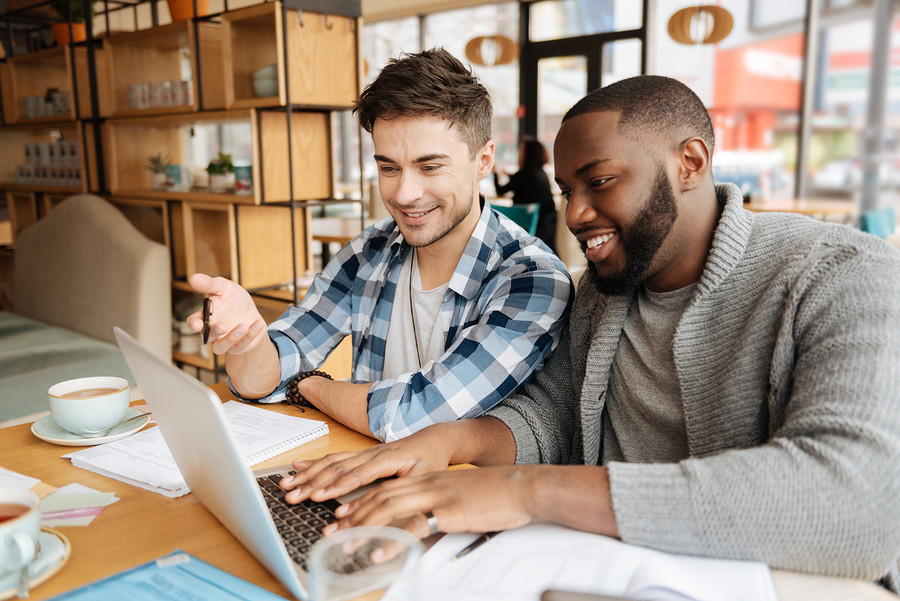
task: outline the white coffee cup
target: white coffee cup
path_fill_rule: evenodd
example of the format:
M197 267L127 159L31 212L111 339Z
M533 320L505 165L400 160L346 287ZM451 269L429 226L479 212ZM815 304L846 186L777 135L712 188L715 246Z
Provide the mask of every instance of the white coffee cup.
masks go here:
M127 379L110 376L95 376L72 379L55 384L48 390L49 403L52 416L59 426L74 434L85 437L95 437L103 434L123 419L129 406L130 398L130 385Z
M40 501L37 495L31 490L11 487L0 487L0 579L26 566L35 559L37 552L36 546L40 530L41 514L39 507Z

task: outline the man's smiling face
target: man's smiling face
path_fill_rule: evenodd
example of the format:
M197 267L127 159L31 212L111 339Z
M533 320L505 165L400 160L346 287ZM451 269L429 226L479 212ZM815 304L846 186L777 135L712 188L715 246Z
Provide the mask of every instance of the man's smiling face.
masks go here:
M463 237L467 240L479 218L478 201L478 182L490 173L493 162L493 143L489 142L472 159L464 140L448 121L433 116L417 116L375 120L372 131L379 176L379 188L384 204L397 223L406 241L414 247L426 247L448 238Z
M660 252L677 219L677 204L665 165L649 153L647 144L619 131L617 112L592 112L573 117L562 124L554 146L556 178L567 201L566 221L598 275L602 292L619 295L673 267L670 252Z

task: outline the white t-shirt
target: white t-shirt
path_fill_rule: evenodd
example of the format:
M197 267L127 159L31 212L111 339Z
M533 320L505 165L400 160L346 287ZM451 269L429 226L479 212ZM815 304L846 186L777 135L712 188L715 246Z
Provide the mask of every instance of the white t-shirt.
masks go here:
M413 248L404 262L397 285L396 297L393 305L385 348L385 359L383 373L385 379L419 371L430 361L438 360L445 352L446 333L441 314L441 308L444 294L447 289L448 283L427 291L423 291L418 266L417 254Z

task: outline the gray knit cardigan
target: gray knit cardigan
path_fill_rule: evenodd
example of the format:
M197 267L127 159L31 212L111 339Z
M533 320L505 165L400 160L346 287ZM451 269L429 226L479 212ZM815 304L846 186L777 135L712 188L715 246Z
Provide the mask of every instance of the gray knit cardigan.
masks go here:
M609 463L611 496L622 540L667 551L714 557L764 561L775 568L873 580L881 578L894 589L900 552L900 252L884 241L842 225L828 224L794 214L754 214L744 209L738 188L728 184L716 186L722 213L703 275L675 333L674 350L691 458L672 464ZM602 414L611 366L632 296L607 296L596 291L594 271L589 267L579 286L568 329L554 354L528 384L488 413L504 421L516 438L518 463L601 464Z

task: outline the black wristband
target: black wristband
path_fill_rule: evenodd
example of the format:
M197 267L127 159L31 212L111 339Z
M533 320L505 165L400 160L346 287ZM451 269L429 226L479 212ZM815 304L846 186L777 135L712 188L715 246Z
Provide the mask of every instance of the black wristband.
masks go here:
M289 382L286 389L286 401L291 405L302 409L306 407L315 409L314 405L304 398L298 389L299 382L306 378L314 376L318 376L333 380L332 376L320 370L311 370L297 373Z

